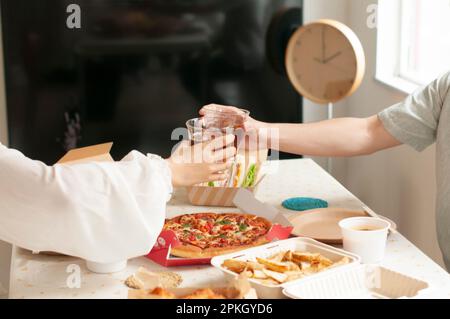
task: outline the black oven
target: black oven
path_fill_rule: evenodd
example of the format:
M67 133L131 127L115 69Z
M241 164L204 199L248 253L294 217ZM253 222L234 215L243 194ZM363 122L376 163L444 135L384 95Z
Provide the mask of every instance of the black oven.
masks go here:
M270 61L267 42L269 26L279 12L291 8L302 9L302 0L1 0L1 6L9 136L11 145L33 158L52 163L68 149L114 140L113 156L118 159L132 149L168 156L174 143L170 135L175 128L184 126L187 119L195 117L200 106L213 102L248 108L257 119L275 122L302 122L302 101L285 76L274 67L274 61Z

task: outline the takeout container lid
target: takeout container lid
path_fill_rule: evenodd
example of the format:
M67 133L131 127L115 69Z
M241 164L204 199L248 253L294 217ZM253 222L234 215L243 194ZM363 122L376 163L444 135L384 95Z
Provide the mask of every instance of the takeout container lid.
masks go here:
M326 274L332 274L337 273L345 269L352 268L360 264L360 257L356 255L334 247L324 244L312 239L304 237L297 237L263 245L229 254L219 256L212 258L211 263L213 266L223 271L228 276L236 277L239 275L221 266L226 259L249 260L255 260L256 257L266 258L279 252L288 250L295 251L301 251L313 253L319 253L324 256L335 262L339 261L342 257L348 257L351 261L347 264L336 267L324 270L318 273L312 274L292 281L277 285L266 285L254 279L249 279L249 281L256 291L259 298L268 299L274 299L287 298L283 293L283 289L291 285L302 283L310 278L322 276Z
M395 299L416 298L422 296L429 288L429 284L423 281L380 266L370 265L362 265L357 267L345 269L336 273L324 276L314 278L310 278L301 283L296 283L285 288L283 292L287 297L298 299L339 299L344 298L349 299L372 298L391 298Z
M258 187L265 176L264 173L264 164L267 159L268 153L268 149L262 149L250 152L248 151L241 151L246 157L251 155L256 156L259 167L256 182L254 186L245 188L239 187L220 187L202 186L198 185L187 187L188 198L191 204L198 206L234 207L236 206L233 200L235 196L240 189L245 189L256 194Z
M288 238L293 228L291 223L277 209L273 207L258 201L250 191L244 189L240 189L233 198L233 202L242 212L259 216L266 218L272 222L272 227L266 235L267 240L271 242L283 239ZM182 258L171 256L171 248L181 244L174 232L169 230L170 231L162 231L157 240L155 245L147 256L150 259L157 263L167 267L172 266L178 266L202 264L210 264L212 258Z

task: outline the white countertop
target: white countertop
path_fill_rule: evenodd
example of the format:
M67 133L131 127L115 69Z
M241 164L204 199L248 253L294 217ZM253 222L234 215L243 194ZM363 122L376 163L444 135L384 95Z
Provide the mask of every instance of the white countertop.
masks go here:
M34 255L29 252L16 247L13 252L10 286L10 298L126 298L128 289L123 283L126 278L137 270L140 265L152 270L169 270L144 257L129 260L127 269L118 273L106 275L95 274L88 271L85 266L85 262L74 257ZM360 201L314 162L308 159L275 162L273 165L280 163L276 174L266 176L259 188L257 194L258 199L274 206L287 214L291 212L281 207L282 200L295 196L306 196L322 198L328 201L330 206L359 209L363 206ZM399 233L391 234L388 240L386 256L381 265L428 282L431 288L429 292L425 297L438 298L450 298L450 275ZM188 266L186 267L172 267L168 269L183 275L183 287L197 287L223 284L225 279L221 271L217 270L210 266ZM203 211L203 207L193 207L188 204L185 191L181 189L176 191L168 207L168 216L186 212ZM67 267L72 264L79 265L81 272L81 283L80 288L68 288L67 281L71 274ZM233 211L237 208L215 209L217 211Z

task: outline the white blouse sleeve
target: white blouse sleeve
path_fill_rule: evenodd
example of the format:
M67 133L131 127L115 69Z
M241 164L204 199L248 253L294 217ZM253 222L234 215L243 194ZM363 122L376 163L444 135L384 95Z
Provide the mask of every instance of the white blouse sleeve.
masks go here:
M165 161L154 155L146 156L136 151L131 152L120 162L101 162L67 165L47 166L41 162L32 160L15 150L9 149L0 144L0 239L34 251L53 251L83 258L94 262L105 263L116 262L148 253L155 242L164 222L166 203L172 194L171 173Z

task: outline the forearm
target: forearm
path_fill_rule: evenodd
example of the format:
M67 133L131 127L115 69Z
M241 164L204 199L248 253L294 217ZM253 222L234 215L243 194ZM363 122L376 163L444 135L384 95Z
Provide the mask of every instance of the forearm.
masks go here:
M264 126L272 130L269 140L270 147L285 152L304 155L315 156L323 156L338 157L364 155L373 153L379 150L391 147L400 144L384 128L376 115L368 118L341 118L313 123L297 124L268 124Z

